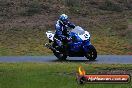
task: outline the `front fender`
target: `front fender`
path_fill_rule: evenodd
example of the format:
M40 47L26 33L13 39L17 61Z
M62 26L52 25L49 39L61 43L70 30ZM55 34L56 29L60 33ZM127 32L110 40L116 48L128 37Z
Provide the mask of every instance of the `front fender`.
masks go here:
M91 44L91 42L87 40L88 41L84 41L83 44L83 48L84 52L88 52L89 51L88 46L92 45Z

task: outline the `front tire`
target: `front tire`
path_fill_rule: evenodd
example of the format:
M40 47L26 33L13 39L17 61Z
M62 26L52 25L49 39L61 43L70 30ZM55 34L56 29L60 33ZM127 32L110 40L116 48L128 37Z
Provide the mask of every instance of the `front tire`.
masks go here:
M89 45L91 46L88 46L88 50L90 51L86 52L85 57L91 61L94 61L97 57L97 52L94 46L93 45Z

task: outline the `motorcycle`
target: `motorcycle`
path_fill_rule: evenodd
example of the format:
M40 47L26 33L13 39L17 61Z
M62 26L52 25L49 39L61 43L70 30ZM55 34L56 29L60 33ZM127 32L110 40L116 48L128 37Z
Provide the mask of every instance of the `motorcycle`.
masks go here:
M77 26L68 33L69 37L67 39L67 53L65 53L64 49L63 45L64 46L62 42L58 39L54 37L55 35L56 34L52 31L47 31L46 34L49 40L49 43L46 43L45 46L53 51L54 55L60 60L66 60L67 56L72 57L84 57L84 55L87 59L91 60L95 60L97 57L97 52L95 48L90 42L90 35L88 31L86 31L80 27L78 26Z

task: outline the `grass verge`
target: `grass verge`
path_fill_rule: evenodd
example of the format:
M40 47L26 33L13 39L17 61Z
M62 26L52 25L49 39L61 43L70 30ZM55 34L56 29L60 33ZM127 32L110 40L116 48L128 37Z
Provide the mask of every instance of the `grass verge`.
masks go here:
M105 70L101 70L102 72L107 70L107 72L116 72L113 70L110 71L111 68L115 69L116 68L120 70L127 70L124 72L128 72L129 70L129 74L132 74L131 71L132 73L131 67L132 69L132 64L96 64L78 63L63 63L65 62L60 63L56 62L56 63L35 63L0 63L0 88L107 88L130 88L132 87L132 83L128 84L94 84L78 85L75 79L76 79L76 76L77 70L80 65L83 66L86 71L86 73L96 73L100 71L101 68ZM121 72L122 71L118 72L121 73ZM109 67L109 70L108 69Z

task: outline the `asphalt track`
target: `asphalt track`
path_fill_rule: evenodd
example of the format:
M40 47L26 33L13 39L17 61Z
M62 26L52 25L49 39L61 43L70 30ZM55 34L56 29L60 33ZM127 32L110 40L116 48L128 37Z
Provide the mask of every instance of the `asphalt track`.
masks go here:
M97 59L94 61L90 61L88 60L84 57L68 57L66 61L63 62L81 62L90 63L94 63L103 64L101 63L110 64L132 64L132 55L98 55ZM36 62L34 63L38 62L40 63L43 62L41 63L46 62L52 62L50 63L57 62L61 62L54 56L0 56L0 60L1 64L2 62L6 63L10 63L23 62Z

